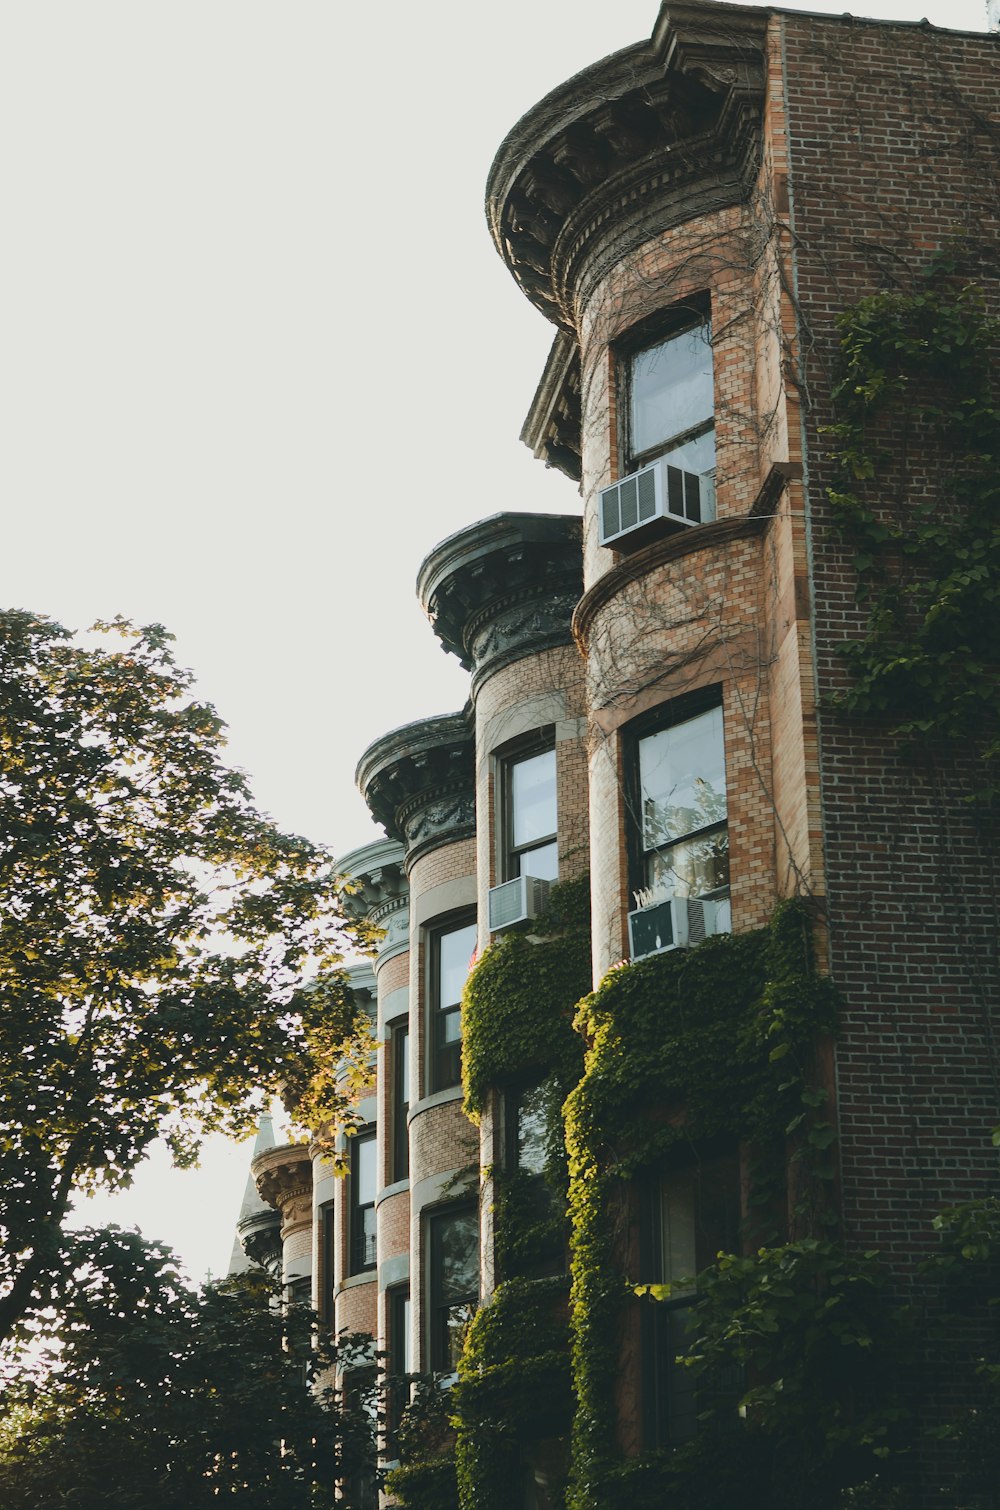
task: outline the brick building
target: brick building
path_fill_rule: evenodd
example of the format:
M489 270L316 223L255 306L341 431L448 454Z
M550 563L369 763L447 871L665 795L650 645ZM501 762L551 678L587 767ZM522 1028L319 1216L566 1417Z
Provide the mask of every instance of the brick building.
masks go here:
M379 1058L345 1181L313 1159L311 1221L299 1210L311 1159L267 1149L258 1160L261 1194L283 1212L289 1276L311 1272L314 1304L332 1325L373 1332L394 1375L459 1373L457 1463L463 1506L556 1504L568 1475L571 1505L733 1503L731 1486L690 1498L702 1414L740 1473L746 1504L945 1504L941 1466L918 1445L971 1399L963 1359L927 1340L941 1300L920 1264L936 1250L935 1214L997 1193L998 1060L994 809L982 799L996 681L996 613L949 580L987 643L938 638L928 607L947 552L974 548L999 428L983 407L975 444L957 434L996 361L1000 225L997 37L759 7L668 0L649 39L601 61L553 91L516 125L497 152L486 191L490 230L507 269L557 333L521 436L540 459L580 482L583 519L498 513L435 546L419 571L418 593L441 642L471 673L468 707L387 733L361 756L358 783L387 837L343 858L364 913L384 930L370 981ZM750 1407L738 1432L676 1362L698 1324L680 1276L766 1244L851 1262L879 1250L881 1310L908 1305L919 1335L894 1416L800 1461ZM499 1344L480 1319L507 1307L569 1345ZM396 1480L403 1503L411 1486L453 1474L448 1437ZM848 338L860 330L870 404L857 421L861 378L842 383ZM736 1438L783 1444L783 1490ZM920 654L924 694L884 670L887 622L896 662ZM729 1395L767 1379L753 1352L731 1361ZM930 318L976 349L971 364L928 336ZM778 966L777 927L798 932L798 962ZM579 1063L566 1036L574 1000L597 989L578 1019ZM503 1406L539 1383L536 1421ZM962 413L928 399L937 371ZM496 1382L489 1414L475 1414L485 1379ZM567 899L588 876L585 917ZM572 1324L563 1276L573 1249ZM866 674L871 697L844 700ZM674 1283L666 1301L635 1292Z

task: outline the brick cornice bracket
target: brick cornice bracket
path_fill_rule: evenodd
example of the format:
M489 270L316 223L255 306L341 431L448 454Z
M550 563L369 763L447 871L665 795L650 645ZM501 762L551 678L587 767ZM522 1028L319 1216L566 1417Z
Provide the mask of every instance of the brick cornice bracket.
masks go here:
M560 515L498 514L471 526L442 541L426 558L418 574L417 594L444 648L457 656L466 669L473 671L473 695L483 680L505 665L556 646L571 643L570 616L582 589L582 526L579 517Z
M498 150L487 183L486 215L496 248L527 297L556 325L572 333L576 303L610 266L644 241L683 220L740 202L758 162L764 87L765 36L770 12L762 8L690 2L663 4L652 38L608 57L550 93L519 121Z
M357 765L356 782L373 816L402 847L408 871L416 859L442 845L472 836L475 830L474 743L468 711L422 720L392 731L370 745Z

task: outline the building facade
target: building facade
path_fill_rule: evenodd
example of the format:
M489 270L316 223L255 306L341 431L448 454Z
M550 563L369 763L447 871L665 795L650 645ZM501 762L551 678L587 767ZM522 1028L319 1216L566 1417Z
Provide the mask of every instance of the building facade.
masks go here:
M735 1504L734 1472L746 1504L944 1504L943 1468L924 1431L959 1421L975 1390L966 1366L979 1321L953 1354L930 1337L946 1308L929 1269L938 1212L997 1196L998 1091L995 836L989 743L996 739L996 611L977 586L995 569L997 419L988 384L996 360L1000 226L997 37L729 4L669 1L647 40L599 62L547 96L510 131L488 176L488 222L503 263L557 333L521 438L580 485L581 517L497 514L436 545L419 570L418 593L442 646L470 672L467 708L391 731L361 755L357 781L386 837L343 858L358 909L383 931L369 979L378 1058L344 1180L306 1151L266 1150L256 1162L260 1194L282 1213L288 1276L311 1275L313 1304L332 1327L372 1332L393 1376L458 1377L454 1418L391 1482L402 1504L500 1505ZM719 1343L714 1375L677 1364L719 1297L681 1282L723 1252L749 1294L785 1262L791 1286L854 1319L853 1356L883 1348L874 1403L851 1371L809 1370L803 1336L787 1335L799 1396L834 1425L817 1431L764 1397L781 1352ZM917 1333L907 1370L871 1318L904 1314ZM837 1309L846 1293L877 1296L872 1314Z

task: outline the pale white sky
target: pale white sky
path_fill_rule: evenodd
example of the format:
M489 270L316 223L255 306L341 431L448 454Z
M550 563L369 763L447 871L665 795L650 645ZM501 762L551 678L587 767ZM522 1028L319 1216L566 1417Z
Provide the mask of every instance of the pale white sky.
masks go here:
M230 725L232 759L250 771L259 800L281 824L345 851L376 836L352 780L359 752L387 728L462 705L467 678L439 649L413 595L417 565L450 532L500 509L575 512L574 486L533 460L517 438L553 333L506 275L484 228L483 188L494 150L522 112L573 72L652 31L655 0L511 0L490 9L459 0L387 0L368 6L325 0L0 0L0 406L5 600L79 626L119 612L173 629L179 654ZM172 1175L161 1161L113 1205L94 1202L87 1219L116 1219L174 1243L195 1273L225 1270L249 1152L214 1147L200 1174ZM984 30L985 0L856 4L856 13ZM816 0L787 8L842 13L847 0Z

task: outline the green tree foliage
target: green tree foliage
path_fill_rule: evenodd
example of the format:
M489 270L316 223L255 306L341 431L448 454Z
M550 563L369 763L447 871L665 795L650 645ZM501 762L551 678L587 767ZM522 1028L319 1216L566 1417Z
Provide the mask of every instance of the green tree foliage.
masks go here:
M8 1388L8 1413L0 1441L0 1502L9 1510L35 1510L42 1504L74 1510L207 1510L233 1498L247 1510L316 1510L334 1503L334 1482L374 1458L371 1423L313 1386L336 1361L337 1349L313 1340L311 1312L294 1305L282 1316L270 1280L260 1271L198 1291L183 1282L169 1249L112 1228L78 1235L75 1248L76 1277L64 1285L58 1319L47 1328L45 1348ZM350 1362L354 1340L340 1346L341 1362Z
M161 627L134 631L122 621L100 627L82 644L47 619L11 611L0 616L0 1085L0 1337L9 1336L25 1314L46 1301L53 1274L64 1259L63 1222L74 1191L125 1184L155 1137L166 1136L179 1162L193 1162L201 1135L214 1129L246 1134L263 1103L278 1089L292 1106L308 1092L310 1116L317 1116L327 1067L352 1026L353 1011L338 964L343 935L336 875L325 851L280 831L254 808L243 776L223 763L223 724L211 707L190 697L191 676L176 666Z

